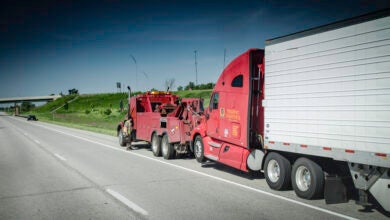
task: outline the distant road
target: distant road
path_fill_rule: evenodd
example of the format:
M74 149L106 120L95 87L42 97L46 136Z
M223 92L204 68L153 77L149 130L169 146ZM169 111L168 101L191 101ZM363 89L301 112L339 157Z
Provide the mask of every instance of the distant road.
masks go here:
M193 159L179 159L167 161L153 156L151 151L145 148L131 151L120 148L115 137L33 121L0 114L0 219L290 219L388 219L384 215L374 210L370 213L358 211L362 208L351 202L344 204L326 205L324 200L307 201L297 198L293 191L277 192L269 189L262 175L251 175L214 163L209 163L202 166Z

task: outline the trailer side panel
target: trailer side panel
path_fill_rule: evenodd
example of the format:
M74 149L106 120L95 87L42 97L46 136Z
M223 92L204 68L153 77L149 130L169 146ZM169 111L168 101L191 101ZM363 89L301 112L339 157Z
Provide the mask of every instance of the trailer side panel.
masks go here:
M263 104L265 115L265 131L264 135L266 148L328 157L339 160L377 165L386 167L390 167L389 159L390 155L390 16L381 18L309 35L299 38L269 44L265 49L265 97Z

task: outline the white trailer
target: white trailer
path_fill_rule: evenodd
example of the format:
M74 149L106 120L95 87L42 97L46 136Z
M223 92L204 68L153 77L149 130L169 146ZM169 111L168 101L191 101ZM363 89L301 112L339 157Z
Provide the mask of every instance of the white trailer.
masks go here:
M384 10L278 38L266 41L265 54L265 97L263 101L264 113L264 147L267 151L274 152L277 156L266 159L264 169L269 184L275 181L280 173L291 172L292 186L299 197L312 198L322 189L325 181L325 198L331 202L346 193L344 189L339 187L346 173L351 176L355 187L359 192L359 203L368 206L368 194L372 195L386 211L390 211L390 39L390 10ZM280 157L293 158L294 163L290 171L280 171L284 166ZM325 172L324 179L318 177L318 172ZM343 164L347 171L343 173ZM313 178L320 183L313 182Z

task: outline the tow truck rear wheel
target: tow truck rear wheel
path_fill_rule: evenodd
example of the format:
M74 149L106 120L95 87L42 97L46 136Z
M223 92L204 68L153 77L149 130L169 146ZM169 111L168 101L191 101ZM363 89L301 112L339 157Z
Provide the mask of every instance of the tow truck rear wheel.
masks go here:
M169 143L168 136L166 135L164 135L162 139L161 146L162 154L163 158L168 160L173 158L175 153L173 144Z
M266 158L265 163L265 167L264 171L266 180L269 187L275 190L285 190L290 188L291 186L291 165L290 161L283 156L277 153L273 152L270 152Z
M298 197L306 199L314 199L323 197L324 187L324 173L321 167L316 163L309 159L303 157L300 158L294 163L292 171L292 185L294 190Z
M206 161L205 157L204 156L204 146L203 141L201 137L202 136L197 135L195 138L194 144L193 148L195 157L198 162L201 163Z
M152 151L154 155L154 156L159 157L161 156L161 137L159 136L155 133L153 133L151 147L152 147Z
M125 138L121 130L119 130L118 135L119 145L123 147L126 146L125 139Z

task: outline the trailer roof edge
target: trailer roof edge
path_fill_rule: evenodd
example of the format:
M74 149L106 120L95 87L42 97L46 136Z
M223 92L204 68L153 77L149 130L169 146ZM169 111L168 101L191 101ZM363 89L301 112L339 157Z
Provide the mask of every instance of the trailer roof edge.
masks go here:
M304 30L300 31L290 34L266 40L264 45L268 46L279 43L299 38L316 34L345 27L348 26L357 24L385 17L390 16L390 8L385 8L387 9L380 10L350 18L338 21L323 25Z

